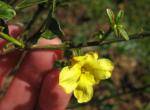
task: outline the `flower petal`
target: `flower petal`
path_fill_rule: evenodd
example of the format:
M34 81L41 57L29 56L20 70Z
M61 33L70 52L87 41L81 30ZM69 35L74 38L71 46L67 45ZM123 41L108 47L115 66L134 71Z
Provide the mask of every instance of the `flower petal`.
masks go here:
M85 55L92 58L92 59L96 59L97 61L98 57L98 54L95 52L90 52Z
M79 56L73 57L73 60L78 61L80 61L91 60L89 61L93 60L97 60L98 58L98 54L95 52L90 52L88 53L84 56Z
M65 67L64 67L60 73L59 80L59 85L62 86L66 93L70 93L76 88L78 84L77 80L78 80L81 73L80 69L78 68L73 67L75 68L71 67L73 68Z
M104 70L100 70L96 69L98 70L93 70L93 74L97 83L98 82L101 80L107 79L111 77L111 72L109 71Z
M112 62L108 59L103 58L98 60L99 66L99 68L103 70L112 71L114 67Z
M83 56L77 56L73 57L73 61L74 60L78 62L83 60L87 57Z
M80 79L77 87L74 91L74 96L77 98L78 102L78 103L82 103L90 101L93 95L93 84L92 84L90 79L89 81L89 76L88 76L84 74L83 73L80 77Z

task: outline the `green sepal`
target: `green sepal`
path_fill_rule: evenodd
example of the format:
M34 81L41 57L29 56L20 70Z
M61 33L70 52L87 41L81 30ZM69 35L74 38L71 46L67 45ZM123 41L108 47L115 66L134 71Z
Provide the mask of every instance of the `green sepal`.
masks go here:
M52 39L56 37L56 35L49 30L45 30L42 34L41 36L44 38L48 39Z

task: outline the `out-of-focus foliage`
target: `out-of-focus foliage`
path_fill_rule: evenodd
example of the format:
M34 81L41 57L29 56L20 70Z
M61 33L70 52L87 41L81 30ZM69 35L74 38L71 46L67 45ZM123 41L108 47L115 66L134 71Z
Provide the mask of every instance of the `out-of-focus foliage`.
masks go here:
M12 19L16 14L15 10L9 5L4 2L0 1L0 18L8 20Z

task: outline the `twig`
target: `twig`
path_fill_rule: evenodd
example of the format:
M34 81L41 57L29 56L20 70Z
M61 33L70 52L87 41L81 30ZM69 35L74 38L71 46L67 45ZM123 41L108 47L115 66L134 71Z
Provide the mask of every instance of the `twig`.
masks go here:
M55 4L56 0L51 0L53 1L49 0L48 1L48 8L49 10L48 15L44 23L43 24L41 29L43 29L41 31L45 30L47 28L49 20L51 19L49 18L52 18L54 14L54 10L56 3ZM45 27L44 28L44 26L45 26Z
M87 42L87 44L85 45L75 46L71 44L73 43L68 43L68 46L65 46L69 49L76 48L88 47L91 46L100 46L108 44L117 43L121 42L125 42L127 40L122 39L118 39L116 40L102 41L104 42L99 41ZM150 38L150 32L145 32L143 33L130 35L129 38L130 36L130 40L133 40L146 38ZM37 46L33 48L31 46L31 50L35 50L34 49L38 50L38 49L42 50L42 48L45 49L54 49L54 46L52 45L46 45L42 47L43 46L38 46L37 44ZM61 48L62 45L63 44L59 45L54 45L56 46L55 49L61 49L62 47Z
M42 46L38 45L34 45L28 48L27 50L50 50L48 49L54 50L58 49L63 50L67 48L67 45L63 44L59 44L61 45L48 45Z
M5 78L2 84L2 87L0 89L0 98L1 100L6 93L8 89L8 88L10 85L16 74L18 69L19 69L21 64L22 64L22 62L27 53L27 51L24 51L21 56L14 68L12 68L12 69Z
M47 27L48 23L48 21L51 17L52 18L54 11L55 6L56 2L55 4L56 0L50 1L52 0L48 0L48 8L49 10L46 20L44 20L44 21L40 27L37 31L38 32L35 32L28 40L27 38L27 42L30 42L28 43L32 42L32 43L36 42L39 37L40 37L42 33L46 28L44 27ZM51 5L51 3L52 3L52 4Z
M37 19L39 15L43 10L44 9L39 6L41 5L38 5L38 8L34 14L31 20L28 24L25 30L27 30L28 29L29 31L32 25Z
M22 48L24 48L24 44L18 40L17 40L14 38L2 32L0 32L0 38L2 38L8 41L9 42L11 42L16 45Z
M99 41L102 42L107 39L107 38L109 35L110 33L111 35L112 29L113 28L109 27L108 31L104 33L104 34L101 40Z
M86 47L95 46L99 46L106 45L114 43L127 42L126 40L122 39L118 39L116 40L112 40L100 42L100 41L87 42L87 44L85 45L76 46L72 45L71 41L70 43L65 43L57 45L46 45L42 46L38 45L33 45L29 47L24 47L26 48L22 49L22 51L27 50L33 50L31 51L36 50L48 50L53 49L51 50L58 49L63 49L61 50L68 49L79 48ZM130 37L129 41L132 40L136 40L146 38L150 38L150 32L142 32L144 33L137 34L133 34L128 37ZM21 49L19 48L14 48L8 49L10 48L6 49L4 50L6 51L0 51L0 55L4 55L18 49Z
M19 1L17 0L11 0L9 4L12 5L13 5L17 2Z
M76 47L77 48L83 47L96 46L100 46L108 44L116 43L123 42L128 42L126 41L128 40L120 39L114 39L116 40L111 40L100 42L99 41L87 42L87 45L84 45ZM150 32L144 32L139 34L135 34L129 35L129 39L130 38L128 41L133 40L137 40L135 39L139 40L137 39L149 38L150 36ZM72 48L75 48L73 45Z
M129 35L129 39L130 37L129 41L132 40L136 40L145 38L149 38L150 36L150 32L142 32L144 33L136 34ZM99 44L99 45L103 45L115 43L121 42L125 42L127 40L121 39L116 39L118 40L113 40L105 41Z

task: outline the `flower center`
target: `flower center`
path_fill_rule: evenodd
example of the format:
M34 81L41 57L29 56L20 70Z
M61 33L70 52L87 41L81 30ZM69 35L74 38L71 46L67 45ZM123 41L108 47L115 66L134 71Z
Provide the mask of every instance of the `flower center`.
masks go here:
M88 69L87 68L83 66L81 69L81 73L84 74L88 73Z

